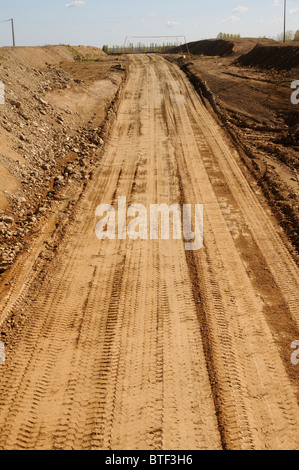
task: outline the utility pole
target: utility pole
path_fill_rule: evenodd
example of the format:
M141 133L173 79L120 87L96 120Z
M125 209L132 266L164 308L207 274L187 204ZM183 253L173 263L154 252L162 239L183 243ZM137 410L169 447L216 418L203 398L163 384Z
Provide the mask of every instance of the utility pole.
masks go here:
M11 20L10 18L12 29L12 35L13 45L15 48L16 43L15 45L15 37L14 26L14 22L13 17Z
M286 18L287 6L287 2L288 1L284 0L284 28L283 41L285 44L286 40Z
M15 37L14 26L14 22L13 18L10 19L2 21L5 22L11 22L12 34L12 39L13 45L15 48L16 43L15 45Z

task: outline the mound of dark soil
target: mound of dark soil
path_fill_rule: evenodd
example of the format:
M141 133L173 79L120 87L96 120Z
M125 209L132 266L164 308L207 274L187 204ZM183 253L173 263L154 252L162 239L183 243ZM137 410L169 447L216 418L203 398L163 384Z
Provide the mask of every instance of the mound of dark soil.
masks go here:
M266 39L259 40L254 38L242 38L238 39L211 39L192 42L188 44L188 48L191 54L195 55L216 56L224 57L229 56L239 56L243 54L246 54L253 49L256 45L258 41L262 41L262 43L269 44L277 44L275 41ZM187 46L183 44L183 46L172 49L167 52L172 53L176 53L187 52Z
M245 66L261 67L265 69L288 70L299 67L299 45L267 45L257 44L251 51L243 55L237 59L236 63Z
M220 40L205 40L199 41L189 43L188 46L190 53L194 55L199 55L201 54L209 56L225 56L230 55L233 51L234 47L234 43L230 41ZM187 53L187 47L185 45L180 47L172 49L169 53L178 53L182 51Z

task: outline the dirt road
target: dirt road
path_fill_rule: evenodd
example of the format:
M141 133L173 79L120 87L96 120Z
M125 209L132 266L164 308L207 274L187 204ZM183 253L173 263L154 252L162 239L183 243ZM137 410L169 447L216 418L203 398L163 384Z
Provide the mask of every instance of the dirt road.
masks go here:
M291 362L291 343L299 337L298 270L284 244L274 221L255 184L242 166L237 153L226 140L223 131L209 114L181 71L161 57L151 55L130 57L128 80L124 89L116 121L100 165L76 209L76 216L48 269L46 279L33 294L11 295L11 301L2 310L0 322L12 312L22 311L27 319L7 353L6 364L0 368L0 449L7 449L251 449L295 449L299 447L298 369ZM183 203L204 205L204 246L199 252L185 252L183 240L158 241L98 240L95 235L95 209L100 204L116 204L118 196L126 196L128 204Z

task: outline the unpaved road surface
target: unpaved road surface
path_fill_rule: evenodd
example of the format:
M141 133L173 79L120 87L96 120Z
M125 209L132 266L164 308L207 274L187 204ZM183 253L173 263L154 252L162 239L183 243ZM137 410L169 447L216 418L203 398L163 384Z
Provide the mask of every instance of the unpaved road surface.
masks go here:
M193 84L200 95L206 99L207 105L211 107L225 127L242 153L242 157L249 170L259 182L261 188L283 229L294 246L295 252L299 252L299 173L299 109L290 100L291 85L295 76L299 76L299 64L290 70L267 70L257 67L240 66L235 60L234 56L222 57L199 57L188 64L181 56L174 56L168 55L168 60L177 62ZM274 48L272 57L274 66L279 66L278 54ZM291 49L285 49L285 60L291 53ZM244 39L244 47L251 46ZM265 46L265 54L270 52ZM260 56L265 58L260 48ZM295 45L294 50L299 50ZM282 61L284 55L280 55Z
M275 222L255 183L250 179L222 130L207 111L183 74L176 66L157 56L135 56L129 59L129 72L116 119L100 165L76 209L74 221L70 225L44 280L36 291L26 295L26 289L15 295L2 311L0 322L12 312L22 311L26 319L6 357L6 364L0 368L0 449L168 449L296 449L299 445L298 370L291 363L291 342L299 338L298 270L283 242ZM204 205L204 247L198 252L185 252L183 240L135 241L128 240L100 241L95 237L95 209L100 204L116 204L118 196L126 196L128 204L183 203Z

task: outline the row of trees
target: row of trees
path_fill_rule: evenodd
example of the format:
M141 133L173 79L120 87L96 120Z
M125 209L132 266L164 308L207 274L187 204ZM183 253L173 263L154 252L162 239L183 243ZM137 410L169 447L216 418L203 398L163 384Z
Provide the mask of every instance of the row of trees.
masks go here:
M299 32L298 30L295 34L293 31L286 31L286 42L294 42L299 40ZM281 34L277 35L276 40L280 42L283 42L284 38L284 34L283 33L279 33Z
M139 53L162 52L166 52L171 49L183 45L180 43L169 43L169 42L161 44L156 43L144 44L140 42L137 44L130 43L125 46L125 52L124 50L124 46L114 45L110 48L108 45L104 45L102 49L105 53L110 54L118 54L123 52L130 53Z
M166 52L171 49L182 45L182 43L169 43L169 42L161 44L156 43L144 44L140 42L137 44L132 44L134 43L127 44L124 51L124 46L116 45L109 47L108 45L104 45L102 49L106 54L119 54L124 52L128 53L139 53L162 52ZM299 42L299 29L295 33L292 31L286 31L286 42ZM217 37L217 39L240 39L242 35L238 34L232 34L220 32ZM275 38L279 41L283 41L283 34L281 34ZM266 36L263 37L266 38Z
M289 42L293 42L291 41L298 42L299 42L299 31L298 29L295 33L292 31L287 31L286 34L286 41ZM229 34L220 32L217 37L219 39L237 39L241 38L240 34ZM283 33L282 33L277 36L276 40L281 41L283 41L284 36ZM266 36L263 36L263 38L266 38Z
M217 37L217 39L237 39L241 38L241 35L239 34L232 34L224 33L220 32Z

